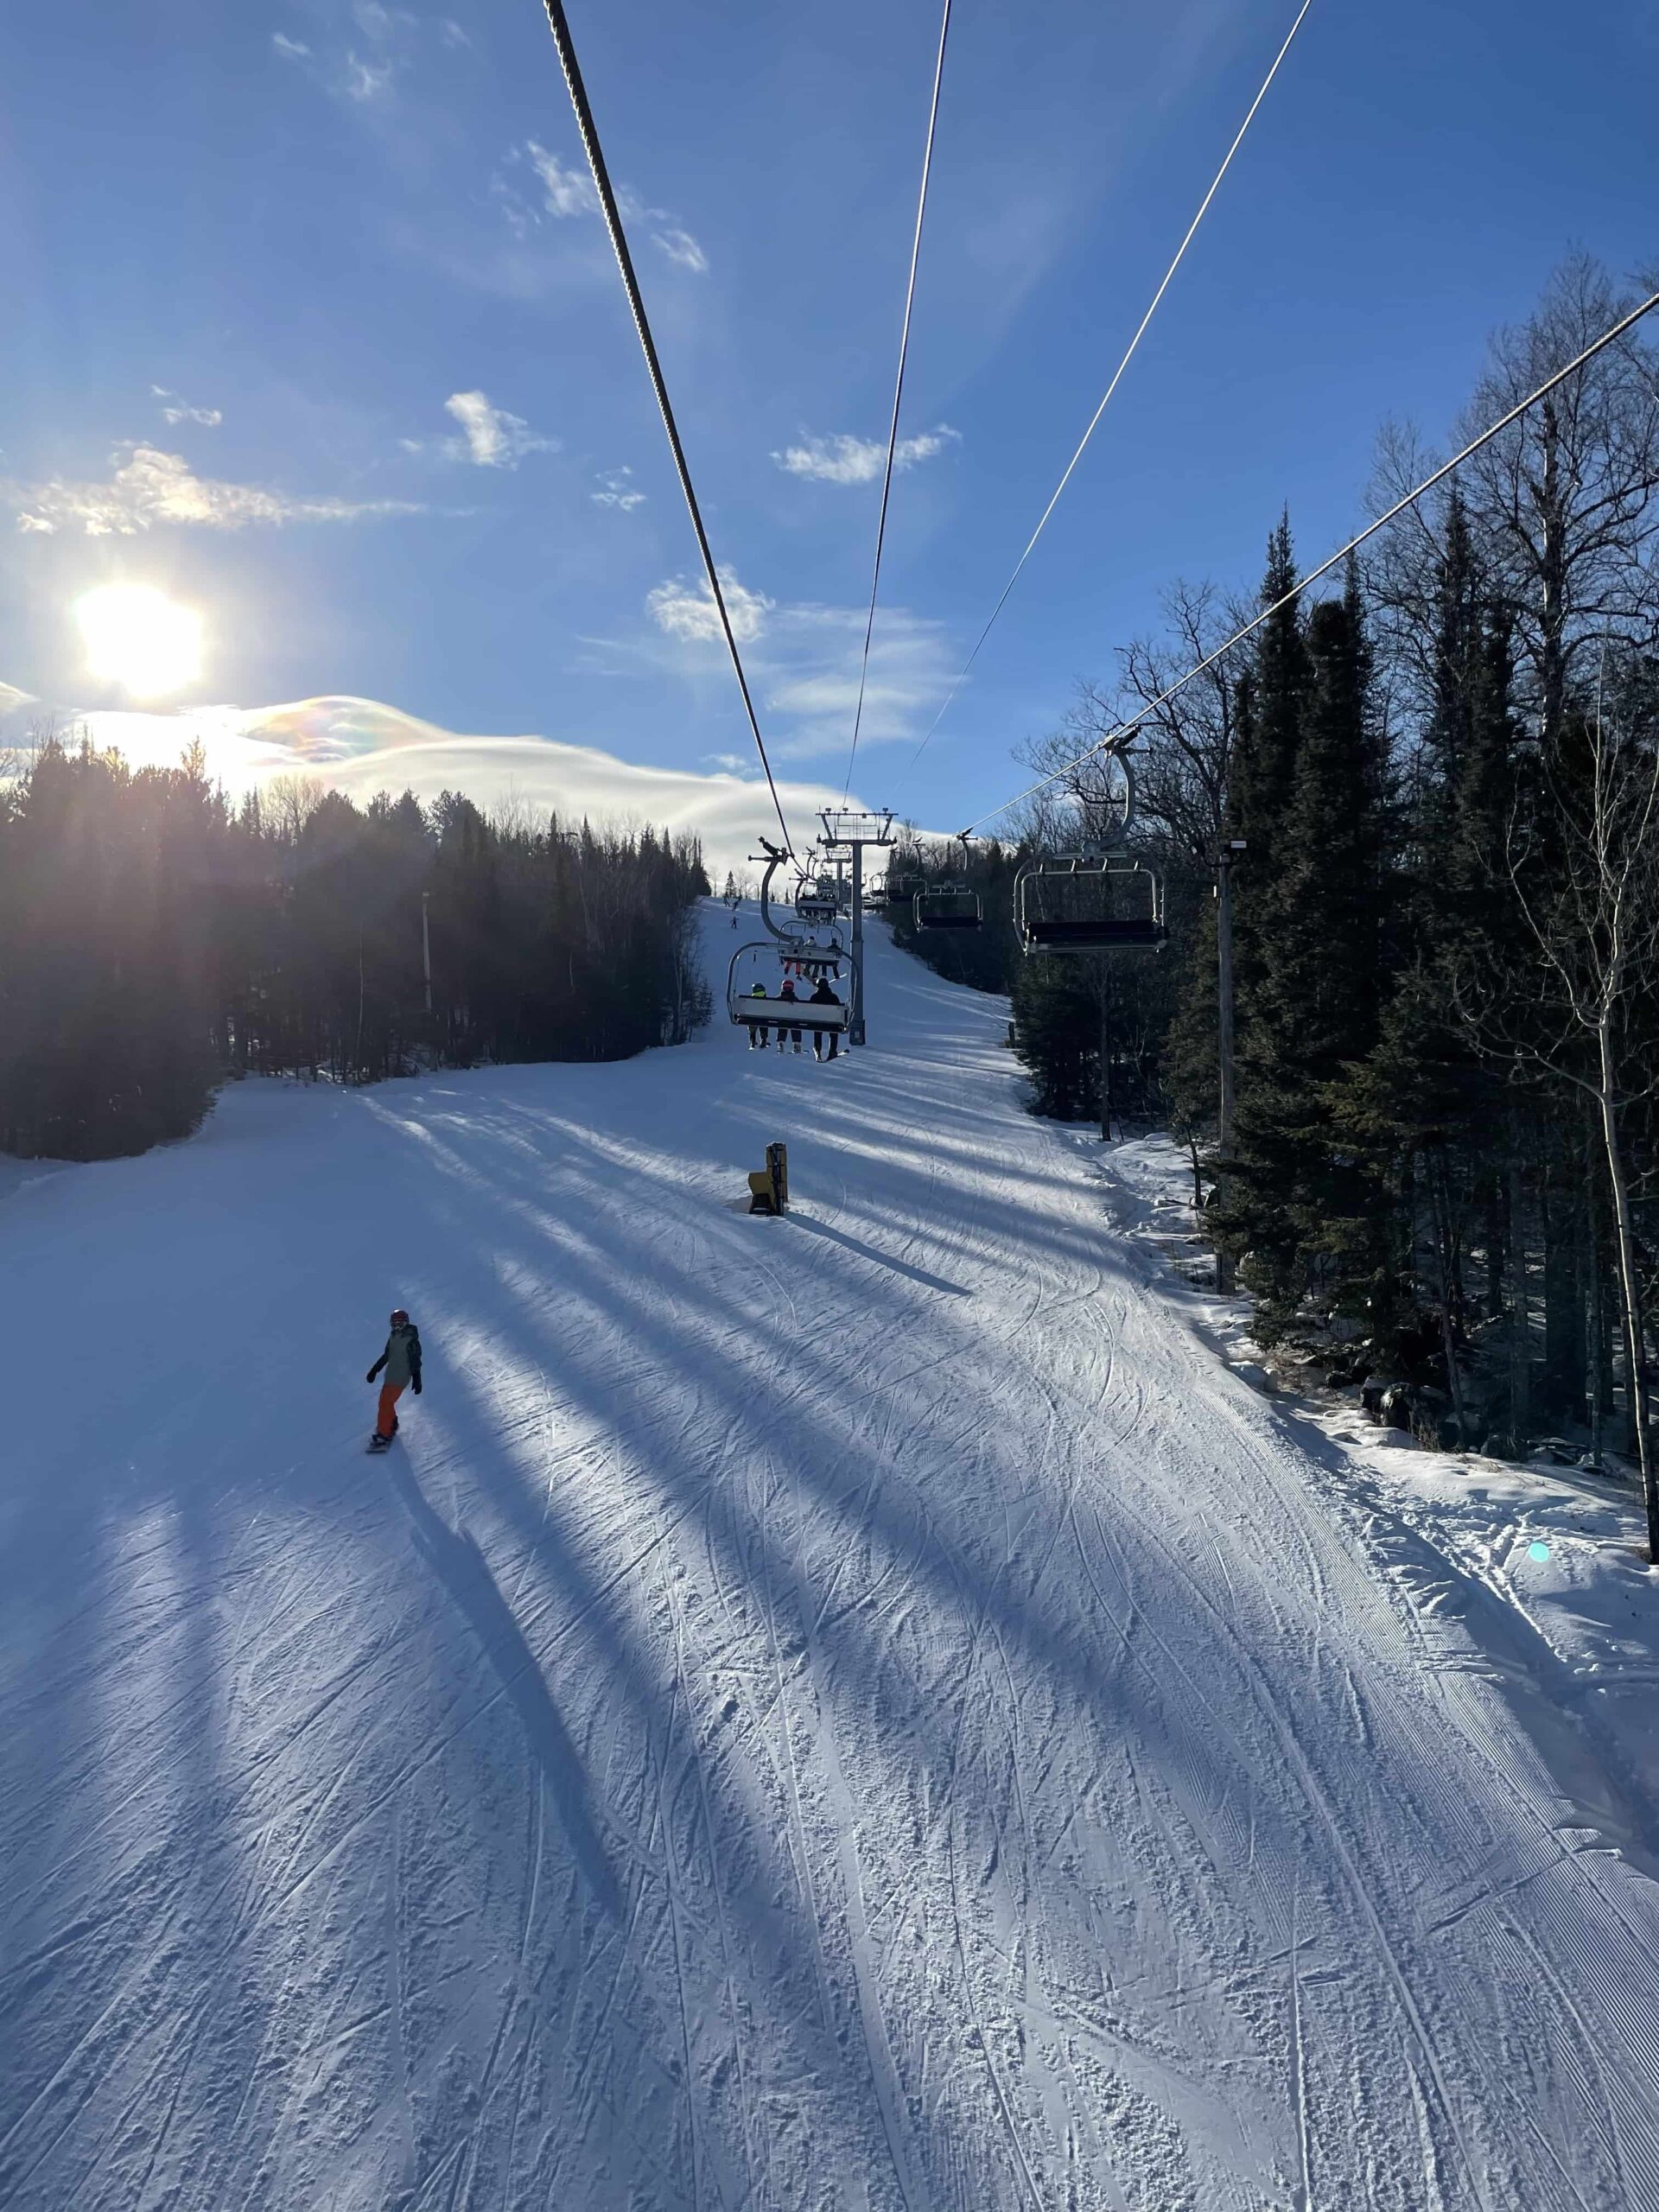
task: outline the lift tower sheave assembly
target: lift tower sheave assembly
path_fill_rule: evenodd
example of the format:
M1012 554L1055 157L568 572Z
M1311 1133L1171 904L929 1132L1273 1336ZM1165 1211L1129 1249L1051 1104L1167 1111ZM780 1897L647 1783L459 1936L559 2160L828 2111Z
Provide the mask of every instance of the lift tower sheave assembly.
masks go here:
M849 1032L849 1044L861 1046L866 1042L864 1009L862 946L863 939L862 853L867 847L887 848L893 844L892 810L877 812L844 809L824 809L820 817L823 826L823 845L828 853L850 852L852 900L851 922L853 1001Z

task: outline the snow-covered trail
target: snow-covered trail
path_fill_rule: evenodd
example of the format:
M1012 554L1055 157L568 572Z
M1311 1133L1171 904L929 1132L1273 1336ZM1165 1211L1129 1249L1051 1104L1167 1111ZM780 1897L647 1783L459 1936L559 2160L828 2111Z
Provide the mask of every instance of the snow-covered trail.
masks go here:
M836 1067L747 1054L722 1020L696 1046L620 1065L448 1075L346 1095L252 1085L231 1095L199 1140L137 1161L44 1175L0 1205L0 1341L7 1348L0 1562L0 2201L13 2208L358 2208L1109 2212L1659 2209L1659 1908L1653 1803L1633 1777L1598 1772L1588 1804L1544 1764L1469 1624L1434 1619L1290 1429L1205 1349L1147 1280L1071 1146L1022 1113L1001 1006L940 983L880 940L871 947L872 1049ZM423 1326L428 1386L385 1460L365 1458L369 1366L395 1301ZM790 1141L793 1217L749 1219L739 1195L768 1137Z

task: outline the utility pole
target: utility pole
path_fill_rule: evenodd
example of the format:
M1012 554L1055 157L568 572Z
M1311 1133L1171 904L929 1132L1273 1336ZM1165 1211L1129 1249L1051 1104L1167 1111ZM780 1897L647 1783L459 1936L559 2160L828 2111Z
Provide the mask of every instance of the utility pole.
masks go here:
M425 1010L429 1018L433 1011L433 1002L429 933L429 893L423 890L422 893L422 915Z
M1224 839L1218 844L1217 856L1217 1021L1219 1069L1218 1130L1218 1190L1224 1201L1228 1166L1232 1147L1235 1099L1231 868L1248 848L1244 839ZM1217 1287L1224 1292L1233 1289L1231 1258L1218 1250L1217 1268Z
M852 1003L848 1035L849 1045L862 1046L867 1042L864 1014L862 854L866 846L887 847L893 844L891 810L876 814L849 810L824 810L820 817L823 825L823 845L828 852L851 851L852 863L851 962L853 971Z
M1100 1127L1102 1141L1111 1142L1112 1102L1111 1084L1111 971L1109 957L1102 957L1097 963L1097 978L1099 996L1099 1052Z

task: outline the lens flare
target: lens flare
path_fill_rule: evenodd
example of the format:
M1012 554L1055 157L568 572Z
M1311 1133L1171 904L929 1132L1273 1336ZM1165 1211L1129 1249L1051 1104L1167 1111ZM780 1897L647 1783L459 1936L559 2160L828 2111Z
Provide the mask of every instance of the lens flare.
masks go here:
M118 686L135 698L153 698L179 690L200 676L201 662L202 626L200 613L169 599L162 590L148 585L121 584L101 587L86 594L75 603L74 614L87 651L89 672L99 680Z

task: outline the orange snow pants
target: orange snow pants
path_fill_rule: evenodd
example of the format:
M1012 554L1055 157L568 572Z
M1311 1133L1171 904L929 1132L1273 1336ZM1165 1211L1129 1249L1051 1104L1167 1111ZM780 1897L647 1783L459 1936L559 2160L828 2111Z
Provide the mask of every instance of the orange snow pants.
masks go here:
M397 1427L396 1408L404 1386L393 1384L388 1382L383 1385L379 1395L376 1433L385 1438L391 1438Z

